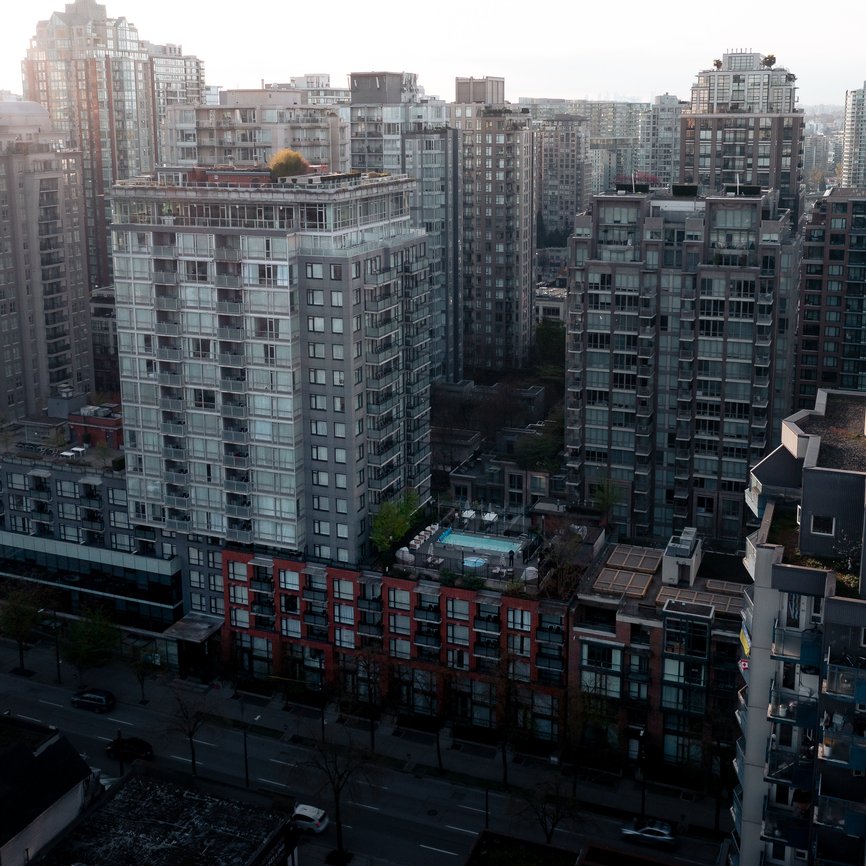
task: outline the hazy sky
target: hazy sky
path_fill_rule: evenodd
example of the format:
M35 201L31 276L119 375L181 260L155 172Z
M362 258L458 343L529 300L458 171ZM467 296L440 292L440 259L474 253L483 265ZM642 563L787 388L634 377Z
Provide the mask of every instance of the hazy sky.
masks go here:
M864 86L866 59L862 46L866 9L860 0L839 0L820 15L821 7L737 0L714 4L665 0L659 2L570 0L494 4L470 0L348 2L336 0L323 4L278 2L234 3L193 0L107 0L108 16L125 17L137 27L140 37L155 43L174 42L204 60L207 83L227 87L256 87L306 73L329 73L334 86L344 86L352 71L414 71L427 93L453 101L455 76L504 76L508 101L528 96L647 100L666 91L687 100L694 76L727 50L749 50L776 55L777 64L797 74L800 105L844 104L845 90ZM65 7L63 0L5 0L0 18L0 89L22 92L20 65L38 21Z

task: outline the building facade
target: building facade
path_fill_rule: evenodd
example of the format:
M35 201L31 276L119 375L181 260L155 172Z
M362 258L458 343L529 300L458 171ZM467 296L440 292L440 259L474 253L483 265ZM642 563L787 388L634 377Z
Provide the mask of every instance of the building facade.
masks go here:
M796 76L785 68L775 66L775 56L745 51L724 53L711 69L701 70L692 86L690 106L683 113L681 120L681 164L679 178L681 182L698 184L703 194L719 193L742 184L778 190L781 207L791 211L794 226L802 212L801 190L804 114L797 107Z
M0 102L0 358L0 400L4 421L42 413L49 398L64 393L87 394L94 387L88 297L84 194L81 152L62 149L46 110L36 103L22 102Z
M560 115L543 122L536 127L535 133L538 150L539 177L538 182L539 213L544 229L545 241L551 241L550 246L564 246L567 238L572 230L575 215L586 208L590 198L589 185L590 174L588 125L586 119L574 116Z
M866 295L866 193L854 189L834 188L818 200L809 215L805 225L798 328L794 407L805 408L813 407L818 388L866 390L866 372L860 359L866 337L860 322Z
M845 187L866 187L866 83L863 88L853 89L846 92L843 137L841 185Z
M567 332L566 446L573 499L601 506L629 537L664 539L694 525L704 538L736 547L740 541L744 515L740 495L751 464L764 455L772 431L789 407L798 257L788 213L777 208L773 194L698 198L693 187L681 187L672 195L623 192L595 198L592 213L578 216L573 237Z
M167 164L175 166L264 166L275 153L284 148L296 150L312 165L325 166L334 172L347 171L350 166L349 126L333 107L301 105L297 93L277 90L225 90L220 92L218 106L192 103L171 106L166 113Z
M517 112L507 104L495 107L479 103L454 104L450 106L452 126L462 131L463 208L463 323L464 369L477 375L512 368L521 368L527 363L532 334L532 297L536 232L536 170L533 133L528 113Z
M110 284L110 254L107 240L111 214L108 194L114 181L149 173L159 160L159 123L162 111L173 101L200 91L204 83L201 61L183 55L179 46L154 46L139 40L137 28L125 18L109 18L103 5L91 0L76 0L46 20L39 21L23 64L24 97L45 106L65 145L82 151L86 211L90 288Z
M167 170L151 182L120 183L113 190L117 211L113 232L117 320L130 512L132 518L154 528L308 555L313 559L351 564L367 560L370 522L380 503L412 491L426 503L430 485L428 271L425 234L411 228L409 208L410 180L402 176L368 178L357 175L308 176L271 186L268 174Z
M764 863L795 864L861 863L866 855L866 783L866 679L861 658L866 617L861 560L866 459L860 442L866 411L863 395L820 390L813 410L802 410L784 420L780 445L753 469L745 500L761 525L747 540L745 563L754 583L746 590L741 636L745 681L740 690L737 717L741 730L734 763L739 784L734 793L732 861L747 866Z
M411 203L413 225L427 233L432 281L430 316L430 371L433 380L458 381L462 376L462 307L461 230L463 215L459 206L462 189L462 168L460 158L460 134L448 124L448 110L443 100L425 97L414 73L360 72L351 74L351 156L353 170L404 173L415 179Z

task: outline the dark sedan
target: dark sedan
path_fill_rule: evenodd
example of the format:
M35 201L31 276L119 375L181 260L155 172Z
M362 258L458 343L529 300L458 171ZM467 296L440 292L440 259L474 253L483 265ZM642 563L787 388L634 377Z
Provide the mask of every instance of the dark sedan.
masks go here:
M139 759L148 760L153 759L154 753L152 745L145 740L135 737L122 737L109 742L106 747L106 753L110 758L129 762Z

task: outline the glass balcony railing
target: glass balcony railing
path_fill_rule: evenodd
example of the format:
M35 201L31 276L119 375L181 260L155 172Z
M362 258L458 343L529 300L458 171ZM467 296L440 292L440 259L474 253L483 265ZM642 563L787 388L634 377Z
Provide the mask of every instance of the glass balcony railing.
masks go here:
M824 796L820 796L814 814L815 823L824 827L839 831L847 836L861 839L866 838L866 804Z

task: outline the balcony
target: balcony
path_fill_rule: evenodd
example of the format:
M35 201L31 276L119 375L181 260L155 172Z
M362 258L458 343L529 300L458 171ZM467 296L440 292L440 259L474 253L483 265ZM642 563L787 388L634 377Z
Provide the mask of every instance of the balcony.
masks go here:
M235 528L228 528L225 534L227 539L233 541L246 544L252 543L253 537L253 533L248 530L243 530Z
M360 610L364 611L381 612L383 608L383 603L381 598L366 598L362 597L358 599L357 605Z
M413 616L415 620L434 623L441 623L442 619L441 609L437 606L429 605L421 605L414 608Z
M553 627L540 627L536 629L535 638L539 643L561 646L564 641L564 632L561 626L555 626Z
M416 646L439 650L441 647L441 637L439 633L435 631L419 631L415 634L415 642Z
M814 765L814 749L802 748L798 753L779 748L770 748L764 768L764 781L784 784L802 789L811 789Z
M738 784L733 791L732 799L731 814L736 831L739 837L742 831L742 787Z
M475 642L473 650L475 656L486 659L498 660L500 658L501 650L499 642L486 639L480 639Z
M813 728L817 726L817 700L806 697L793 695L789 696L779 689L774 680L771 690L767 714L767 720L792 724L801 728Z
M841 717L837 722L841 729L830 727L822 728L822 738L819 744L819 757L825 762L862 773L866 770L866 739L862 724L855 730L851 722L843 721Z
M808 845L810 825L809 814L811 810L808 803L801 803L795 802L791 809L781 807L767 800L760 838L772 842L783 842L792 847L800 849L807 849Z
M812 628L805 631L780 626L777 619L774 628L774 636L771 648L771 654L774 659L792 662L817 668L820 664L822 635L820 628Z
M866 804L824 796L820 796L814 812L814 820L816 824L836 831L847 836L862 839L866 836Z
M303 619L304 623L310 626L327 627L328 625L328 619L327 614L310 611L304 612Z
M476 616L473 621L473 631L499 635L501 632L501 626L498 618L482 617Z
M744 753L745 749L745 737L741 737L736 741L735 755L733 763L737 779L742 783L744 777L745 757Z
M322 603L327 602L328 596L327 590L313 587L304 587L302 591L302 598L307 601Z
M863 668L855 667L848 663L849 659L830 659L827 664L827 674L823 684L824 694L833 695L850 700L856 699L858 703L866 703L866 672Z
M539 653L536 657L536 666L540 669L557 672L558 673L564 671L564 662L563 657L544 654Z

